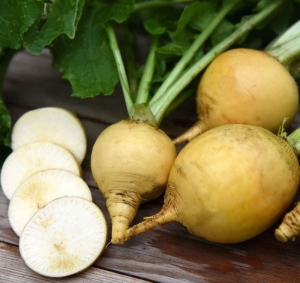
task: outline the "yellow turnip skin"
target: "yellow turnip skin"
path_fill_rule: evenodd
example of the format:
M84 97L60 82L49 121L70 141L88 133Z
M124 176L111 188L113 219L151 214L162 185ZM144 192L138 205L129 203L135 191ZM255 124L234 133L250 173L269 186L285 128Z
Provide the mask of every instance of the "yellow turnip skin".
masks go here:
M146 123L130 120L123 120L106 128L99 136L94 144L91 157L91 164L92 174L97 186L104 196L106 200L106 204L112 221L112 236L111 243L116 244L122 244L124 241L124 233L131 223L136 214L140 203L154 199L161 195L166 188L169 172L177 154L176 149L170 138L162 131Z
M179 144L190 140L209 129L226 124L244 124L261 126L275 133L276 133L281 125L284 118L289 117L286 127L292 122L297 112L299 100L298 89L295 80L283 66L283 65L274 58L266 53L262 51L250 49L237 48L225 52L218 56L207 68L200 80L197 92L196 102L199 119L197 123L186 132L174 140L174 144Z
M162 210L126 231L126 239L159 225L173 221L177 221L186 227L190 233L213 242L222 243L235 243L244 241L256 236L266 230L280 218L294 199L299 183L299 167L298 160L294 151L285 141L262 127L247 125L236 125L231 124L217 127L208 131L197 137L187 144L178 155L171 169Z

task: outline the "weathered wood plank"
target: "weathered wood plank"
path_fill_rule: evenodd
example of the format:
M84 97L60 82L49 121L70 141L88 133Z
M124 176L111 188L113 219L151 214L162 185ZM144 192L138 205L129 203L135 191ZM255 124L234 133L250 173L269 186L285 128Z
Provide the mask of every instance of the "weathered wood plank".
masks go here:
M0 282L11 283L19 282L22 283L57 282L68 283L66 282L79 283L107 282L116 283L145 283L150 281L147 281L119 274L105 270L93 267L93 266L88 269L87 270L76 275L63 278L48 278L35 273L26 266L20 256L19 252L18 247L6 244L0 242Z
M288 244L283 244L276 241L273 235L274 227L256 238L240 244L228 245L214 244L190 235L185 229L176 223L172 223L154 229L142 235L136 236L123 245L109 245L94 266L105 269L126 274L156 282L217 282L236 282L237 278L241 282L271 282L277 283L281 282L292 283L297 282L300 275L300 264L297 253L300 247L299 241ZM18 244L18 238L11 229L8 222L6 209L9 203L1 193L1 224L0 241ZM142 205L134 222L140 222L144 216L153 214L160 209L162 202L162 197L157 200ZM103 211L110 227L111 227L104 201L98 190L91 188L94 201Z

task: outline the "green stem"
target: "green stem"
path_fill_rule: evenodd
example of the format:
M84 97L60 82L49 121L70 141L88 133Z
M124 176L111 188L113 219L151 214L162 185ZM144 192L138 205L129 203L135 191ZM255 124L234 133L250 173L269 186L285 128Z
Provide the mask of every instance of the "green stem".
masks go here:
M229 4L223 7L219 13L214 18L207 27L207 28L203 30L176 65L172 70L166 79L159 88L156 92L150 103L150 107L160 96L162 96L178 77L187 66L196 53L209 37L212 33L225 17L241 0L236 0L229 2Z
M173 0L169 1L163 0L155 0L151 1L138 3L135 4L134 8L134 12L144 9L154 8L159 7L173 5L173 4L188 3L195 2L195 0Z
M106 30L109 40L111 49L113 53L115 60L118 72L122 89L128 114L130 118L132 117L134 109L128 81L124 64L118 44L114 30L111 25L107 24L106 26Z
M157 37L153 37L147 59L143 73L138 90L135 104L138 104L147 103L149 95L149 93L154 72L155 64L155 52L157 48L158 44L158 40Z
M300 75L299 66L296 68L294 68L295 64L299 62L300 54L300 20L295 23L285 32L265 48L265 51L269 54L274 57L285 66L286 69L290 72L292 76L297 77Z
M168 107L176 97L197 75L215 58L231 46L252 29L273 13L277 9L279 8L282 3L282 0L277 0L268 5L268 6L248 20L242 23L241 26L230 35L218 44L207 53L197 62L191 67L183 73L181 77L172 84L164 94L155 100L151 101L151 110L157 122L160 123L164 116L165 112Z
M287 133L284 127L284 125L288 118L285 118L277 134L277 136L278 136L286 140L290 146L294 149L298 157L300 156L300 127L299 127L289 134Z
M291 134L286 137L287 142L294 148L297 154L297 156L300 156L300 128L297 128L296 130L291 133Z

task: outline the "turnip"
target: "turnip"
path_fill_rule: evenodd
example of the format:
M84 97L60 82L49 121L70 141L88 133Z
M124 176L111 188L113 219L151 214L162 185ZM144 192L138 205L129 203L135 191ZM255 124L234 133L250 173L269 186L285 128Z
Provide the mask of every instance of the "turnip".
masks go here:
M63 169L71 172L81 177L81 168L73 155L69 151L62 147L51 142L34 142L22 146L14 151L6 158L1 171L1 184L3 192L8 199L11 199L18 186L29 177L39 171L50 169Z
M60 169L47 169L49 170L40 171L26 179L17 189L10 200L8 211L8 219L11 226L15 233L20 236L23 229L26 224L33 215L36 212L54 199L65 196L75 196L84 198L88 200L92 201L92 197L91 192L88 186L84 181L84 180L77 175L68 171Z
M75 157L79 164L82 163L85 156L87 146L86 135L81 122L76 115L69 110L57 107L44 107L29 111L24 114L17 120L12 129L11 140L11 148L14 150L28 143L46 141L55 143L69 150Z
M175 220L185 226L190 233L213 242L222 243L235 243L247 240L263 232L276 222L288 208L295 196L299 183L299 166L297 157L294 150L284 139L261 127L249 125L240 125L232 124L217 127L207 131L187 144L178 155L171 170L165 195L164 204L160 212L155 215L148 217L142 222L128 229L126 233L126 239L155 227Z
M74 196L65 196L51 201L47 205L36 212L25 226L20 238L19 245L20 253L27 266L39 274L49 277L63 277L72 275L82 271L89 267L101 254L105 248L107 237L107 226L106 221L102 212L94 203L86 199Z
M266 52L257 50L241 48L226 51L220 55L208 66L200 80L197 92L196 102L199 119L197 123L185 133L175 139L173 143L177 144L191 140L196 136L211 128L226 124L244 124L261 126L275 133L277 132L285 117L289 117L286 127L292 122L297 112L299 100L298 89L295 80L280 62Z
M106 199L106 203L112 222L112 243L123 243L124 239L124 233L131 223L141 203L155 198L162 194L165 189L169 172L176 155L176 150L170 138L162 131L146 123L130 120L124 120L110 126L101 133L94 144L91 157L91 167L93 176L98 187Z

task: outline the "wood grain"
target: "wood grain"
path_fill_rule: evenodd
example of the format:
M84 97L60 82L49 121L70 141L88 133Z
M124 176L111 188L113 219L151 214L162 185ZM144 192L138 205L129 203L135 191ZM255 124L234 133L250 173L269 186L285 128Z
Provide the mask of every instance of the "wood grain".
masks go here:
M256 283L260 282L281 283L298 283L300 276L300 239L286 245L276 241L273 234L276 225L257 237L242 243L230 245L213 244L189 234L186 229L177 223L172 223L159 227L133 238L123 245L109 245L95 264L84 272L72 277L56 280L42 277L29 270L20 257L18 250L18 238L11 229L7 216L9 202L0 190L0 282L146 282L166 282L228 283L239 282ZM110 229L111 225L105 205L105 201L96 187L90 171L90 155L93 143L100 132L110 124L126 117L123 99L119 88L116 89L116 93L109 97L99 96L93 99L80 100L70 97L71 89L68 83L60 78L59 73L51 68L51 55L46 52L41 56L37 57L21 51L15 58L10 67L4 87L4 98L15 122L22 114L31 109L46 106L58 106L67 108L77 113L86 129L88 140L88 151L83 164L83 177L91 189L94 201L104 212ZM191 99L166 119L161 127L171 136L175 136L183 132L196 121L196 116L193 99ZM146 216L151 215L159 211L163 202L163 195L156 200L141 205L133 223L139 222ZM300 115L298 115L292 127L300 126ZM295 201L300 199L299 193Z
M20 256L18 249L18 247L0 242L0 282L6 283L15 282L25 283L30 282L47 282L78 283L87 282L91 283L96 282L129 283L143 283L150 282L123 275L122 275L95 267L91 267L87 270L76 275L63 278L47 278L35 273L28 268L26 266Z

